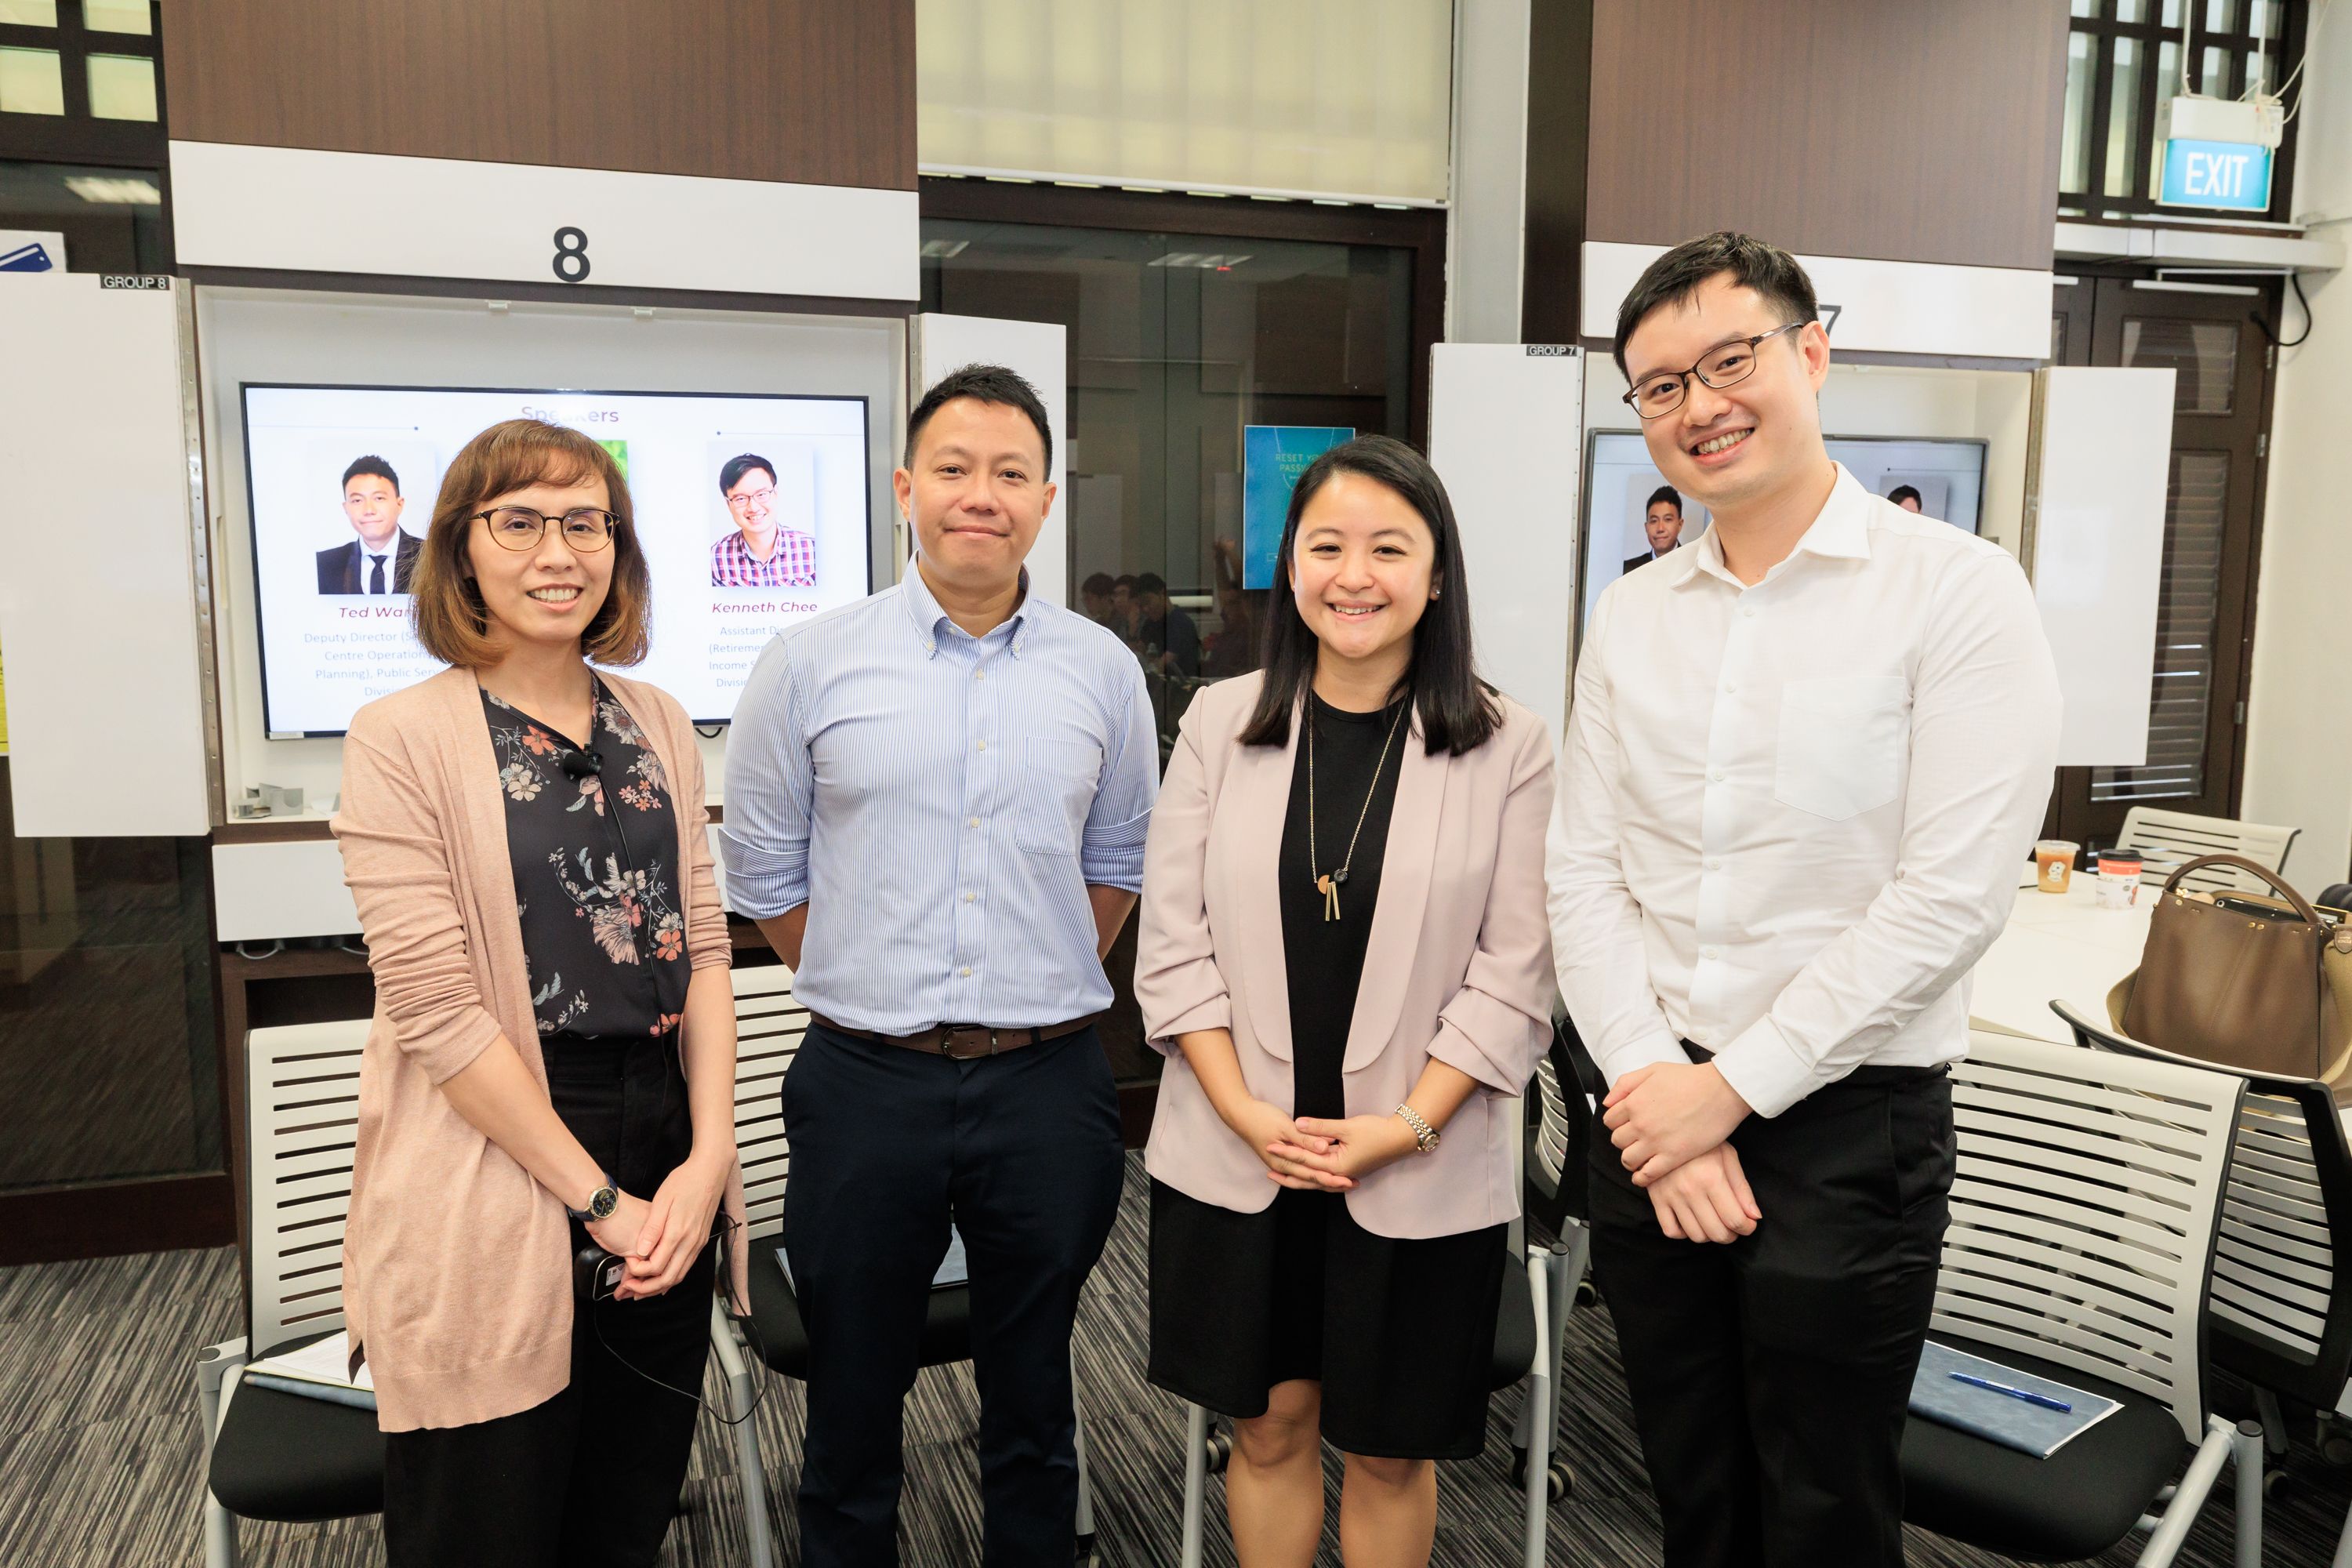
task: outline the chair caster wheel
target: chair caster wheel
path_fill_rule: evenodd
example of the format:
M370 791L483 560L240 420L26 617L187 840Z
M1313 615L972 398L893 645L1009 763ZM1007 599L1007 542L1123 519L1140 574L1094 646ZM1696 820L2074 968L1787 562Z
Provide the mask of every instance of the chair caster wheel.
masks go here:
M1209 1474L1222 1474L1225 1472L1233 1449L1232 1436L1223 1428L1212 1427L1205 1440L1205 1468Z
M2338 1468L2352 1466L2352 1434L2331 1429L2324 1434L2319 1444L2320 1454L2326 1463Z
M1574 1305L1587 1307L1597 1305L1601 1299L1597 1288L1590 1279L1580 1281L1574 1293Z
M2290 1472L2283 1468L2265 1469L2262 1481L2262 1489L2265 1500L2275 1500L2284 1495L2292 1494L2296 1489L2296 1484Z
M1557 1504L1573 1494L1576 1478L1572 1468L1563 1460L1553 1460L1547 1468L1545 1478L1549 1502ZM1510 1476L1513 1486L1523 1490L1527 1485L1528 1455L1526 1449L1513 1446Z

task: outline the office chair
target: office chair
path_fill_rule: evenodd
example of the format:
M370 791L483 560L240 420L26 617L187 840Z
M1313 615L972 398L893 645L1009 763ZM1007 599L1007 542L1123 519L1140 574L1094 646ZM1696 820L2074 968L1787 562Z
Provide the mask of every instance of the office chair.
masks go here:
M205 1568L233 1568L237 1561L236 1518L311 1523L381 1512L384 1447L374 1412L243 1383L247 1364L342 1329L341 1253L356 1132L359 1068L370 1023L355 1020L256 1029L247 1036L245 1197L248 1244L247 1334L198 1351L196 1367L206 1479L202 1507Z

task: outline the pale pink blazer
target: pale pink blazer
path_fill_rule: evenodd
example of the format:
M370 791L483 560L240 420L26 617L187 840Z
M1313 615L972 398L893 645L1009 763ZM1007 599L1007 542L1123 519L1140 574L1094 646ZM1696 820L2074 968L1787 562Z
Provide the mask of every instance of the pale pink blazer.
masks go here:
M1504 724L1484 745L1459 756L1427 753L1415 722L1403 756L1369 944L1343 1062L1346 1113L1387 1114L1406 1098L1432 1057L1462 1069L1482 1085L1447 1125L1434 1154L1407 1157L1365 1177L1346 1197L1353 1218L1372 1233L1407 1239L1460 1233L1510 1220L1520 1209L1513 1157L1521 1094L1549 1037L1553 982L1544 885L1544 839L1554 791L1552 750L1542 724L1527 710L1501 699ZM1202 689L1184 716L1149 831L1135 984L1147 1039L1168 1057L1145 1163L1151 1176L1195 1198L1242 1213L1264 1210L1278 1192L1258 1156L1220 1120L1173 1038L1181 1033L1227 1026L1251 1093L1286 1110L1294 1108L1291 1034L1276 869L1299 727L1282 748L1242 745L1237 737L1257 698L1263 677L1253 673Z

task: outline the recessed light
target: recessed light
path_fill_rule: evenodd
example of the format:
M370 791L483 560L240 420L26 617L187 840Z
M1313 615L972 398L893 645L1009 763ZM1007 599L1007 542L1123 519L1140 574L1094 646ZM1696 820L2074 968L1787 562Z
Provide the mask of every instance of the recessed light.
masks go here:
M68 176L64 182L68 189L83 201L97 204L161 205L161 192L151 181L136 177Z

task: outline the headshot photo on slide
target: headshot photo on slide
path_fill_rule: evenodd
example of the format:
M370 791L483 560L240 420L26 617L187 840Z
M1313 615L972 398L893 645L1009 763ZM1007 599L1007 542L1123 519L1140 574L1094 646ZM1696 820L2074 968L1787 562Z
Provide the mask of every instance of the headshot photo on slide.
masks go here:
M406 594L423 538L401 526L405 501L398 471L388 458L373 451L352 457L341 470L339 498L346 538L316 552L317 591L323 595L380 595Z
M791 437L757 440L757 449L743 449L726 458L717 468L715 487L726 529L709 548L710 585L724 588L814 587L817 584L814 466L806 445Z

